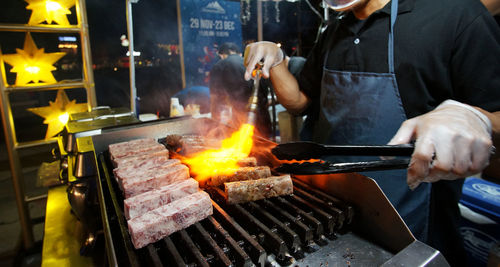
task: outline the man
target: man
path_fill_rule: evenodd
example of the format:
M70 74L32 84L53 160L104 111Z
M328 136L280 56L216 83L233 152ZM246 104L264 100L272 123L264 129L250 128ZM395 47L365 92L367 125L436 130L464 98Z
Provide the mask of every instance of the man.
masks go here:
M246 122L248 112L247 105L253 89L253 83L244 79L245 68L239 47L233 43L224 43L218 48L218 53L221 58L212 68L210 72L210 84L211 114L214 119L233 126L237 128L242 124ZM258 103L255 129L258 135L269 139L271 133L271 125L270 116L267 107L267 99L268 91L267 86L259 89L258 99Z
M246 51L247 79L258 60L264 59L263 75L271 79L279 101L291 112L308 115L309 127L305 136L316 142L334 144L401 144L415 140L415 148L408 170L363 173L375 179L402 217L416 238L441 251L452 265L464 265L461 239L457 229L459 214L457 205L464 177L480 172L487 165L492 147L492 135L499 135L500 129L491 127L492 112L500 110L500 30L479 0L402 0L398 1L382 0L327 0L331 7L342 12L334 18L309 56L298 79L294 79L282 64L282 52L271 42L260 42L249 45Z

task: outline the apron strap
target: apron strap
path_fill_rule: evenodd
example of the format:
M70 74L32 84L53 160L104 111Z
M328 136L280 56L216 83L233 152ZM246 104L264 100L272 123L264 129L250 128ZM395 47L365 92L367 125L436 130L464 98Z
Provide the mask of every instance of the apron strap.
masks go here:
M391 21L390 27L388 43L388 62L389 70L390 74L395 72L394 67L394 36L393 32L394 30L394 26L396 21L398 9L398 0L392 0L391 3L391 12L390 23Z

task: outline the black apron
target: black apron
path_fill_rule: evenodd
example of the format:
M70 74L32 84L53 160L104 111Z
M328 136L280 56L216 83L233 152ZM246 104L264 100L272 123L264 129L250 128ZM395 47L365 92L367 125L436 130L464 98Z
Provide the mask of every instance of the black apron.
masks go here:
M302 137L308 136L315 142L327 144L376 145L387 144L406 118L397 86L394 68L394 51L393 30L397 15L398 1L391 1L391 22L388 43L388 57L389 73L354 72L330 70L326 65L328 54L325 59L321 89L319 111L316 121L309 127L309 121L304 124L308 129L303 129ZM431 184L423 183L414 191L409 190L406 180L407 170L391 170L389 171L363 172L362 174L374 179L378 184L404 220L416 238L424 242L427 240L430 192ZM325 160L336 162L348 162L373 159L375 158L347 156L345 157L324 157Z

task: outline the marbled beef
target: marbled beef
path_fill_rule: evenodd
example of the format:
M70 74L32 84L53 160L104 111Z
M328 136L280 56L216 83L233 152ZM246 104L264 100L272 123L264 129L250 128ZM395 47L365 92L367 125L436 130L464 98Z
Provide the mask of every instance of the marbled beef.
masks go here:
M120 168L128 166L137 162L146 161L153 157L169 157L169 151L165 148L163 149L159 149L156 151L149 151L133 156L119 158L114 160L113 164L115 168Z
M148 244L155 242L179 230L184 229L197 222L207 217L213 213L212 203L208 194L204 191L200 191L192 194L146 213L141 216L132 219L128 221L128 227L132 242L136 249L142 248Z
M121 180L123 193L125 198L127 198L155 189L159 189L160 187L168 185L176 181L188 179L190 176L188 167L182 164L176 164L166 168L152 169L151 173L148 169L147 175L136 175L138 176Z
M197 181L191 178L190 179L174 182L166 186L128 198L124 200L124 213L127 220L137 217L147 212L181 198L199 191L199 186Z

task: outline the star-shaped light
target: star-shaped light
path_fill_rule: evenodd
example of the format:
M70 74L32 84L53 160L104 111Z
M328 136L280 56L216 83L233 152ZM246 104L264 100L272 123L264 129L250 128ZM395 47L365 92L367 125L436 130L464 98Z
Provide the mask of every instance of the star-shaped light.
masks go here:
M48 125L46 134L45 139L48 139L54 136L58 133L63 130L69 118L70 114L74 113L87 111L87 104L77 104L75 100L69 100L64 90L59 90L56 97L55 102L49 101L49 106L33 108L28 108L27 110L45 118L43 123Z
M27 32L24 44L24 49L16 48L17 54L6 54L2 56L5 62L14 67L9 71L12 72L17 73L15 85L18 86L27 84L32 81L35 83L39 83L41 81L48 83L57 83L51 71L58 69L52 65L67 53L62 52L48 53L44 53L44 48L38 49L31 36L28 32Z
M66 26L70 25L66 15L71 14L70 8L75 5L75 0L24 0L29 4L25 9L31 9L32 13L28 25L36 25L40 24L45 21L49 24L54 22L60 25Z

